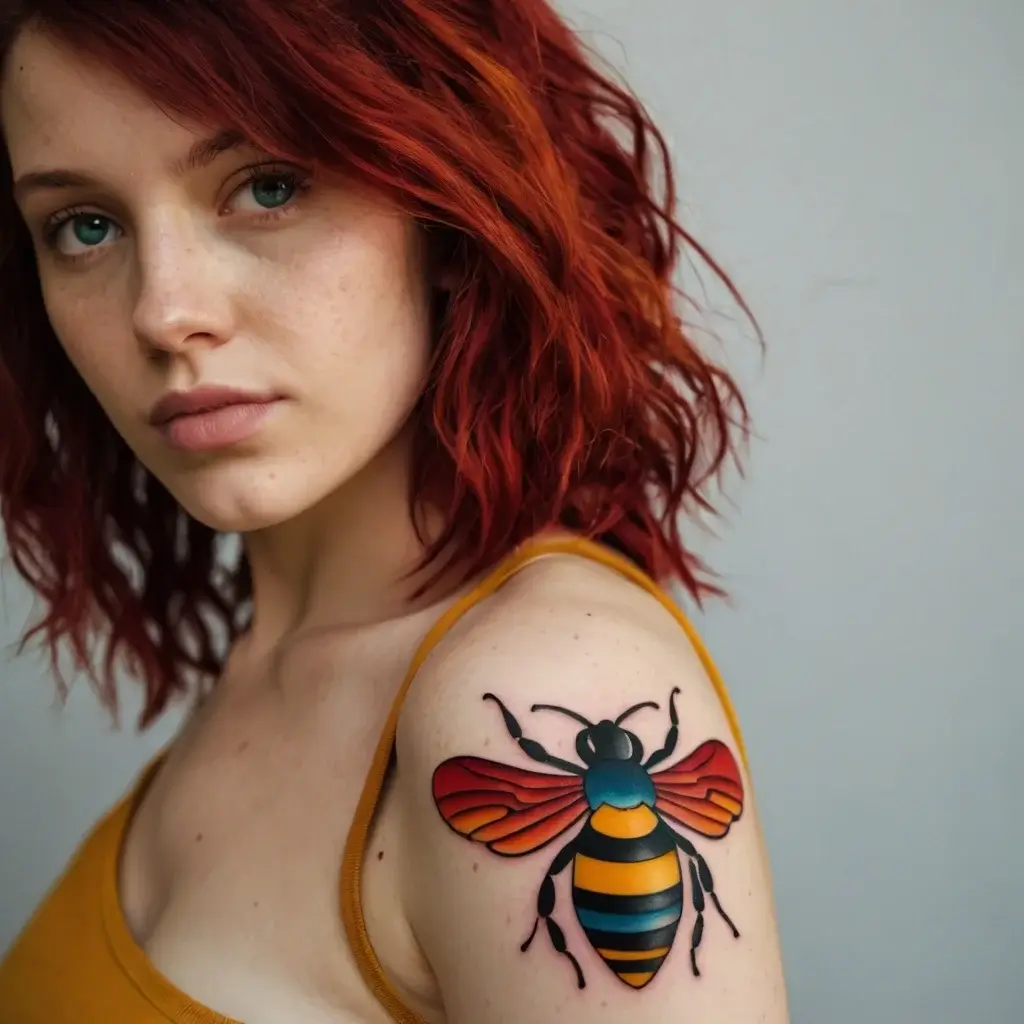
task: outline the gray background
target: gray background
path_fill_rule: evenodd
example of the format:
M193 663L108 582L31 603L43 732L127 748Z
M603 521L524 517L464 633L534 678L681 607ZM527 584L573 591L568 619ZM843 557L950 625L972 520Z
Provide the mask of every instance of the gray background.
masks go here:
M1020 766L1013 747L1024 722L1024 601L1022 426L1017 404L1024 384L1021 318L1024 152L1024 4L1019 0L704 0L591 0L563 6L598 47L623 68L665 128L678 158L685 218L739 281L768 335L767 359L728 319L716 324L750 396L760 435L720 540L707 546L734 597L696 617L732 688L747 733L773 861L794 1022L1018 1022L1024 1019L1024 922ZM9 941L82 834L174 727L170 719L142 739L130 731L113 732L82 684L58 713L42 659L26 655L5 663L0 695L0 949ZM30 598L8 570L0 644L13 643L31 611Z

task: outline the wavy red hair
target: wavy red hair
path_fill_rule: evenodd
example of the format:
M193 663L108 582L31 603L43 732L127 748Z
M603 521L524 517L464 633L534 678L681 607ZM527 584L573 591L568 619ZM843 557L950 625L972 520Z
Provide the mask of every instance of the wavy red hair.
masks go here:
M733 378L696 349L674 308L673 275L683 249L694 250L744 305L728 278L676 220L672 168L664 139L639 102L600 67L546 0L124 0L116 4L84 4L76 0L3 0L0 57L23 27L30 24L120 72L164 109L212 126L235 128L278 157L344 171L392 198L421 223L455 287L438 313L432 373L418 410L413 510L428 501L445 512L445 530L427 552L428 565L451 555L473 575L543 528L559 524L616 547L656 577L677 579L696 599L718 590L679 532L679 515L712 510L708 488L746 434L748 412ZM189 518L120 439L65 357L44 310L30 240L14 203L5 152L0 191L0 502L12 562L45 603L46 613L25 637L42 636L55 662L62 640L116 710L115 665L122 656L147 688L142 725L154 720L173 695L217 676L228 641L243 628L250 587L246 566L224 567L213 531Z

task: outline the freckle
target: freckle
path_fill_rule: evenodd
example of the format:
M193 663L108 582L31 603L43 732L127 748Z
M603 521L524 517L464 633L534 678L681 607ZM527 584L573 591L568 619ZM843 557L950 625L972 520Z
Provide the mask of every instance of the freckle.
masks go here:
M506 918L506 925L511 925L511 915L507 913Z
M601 1008L607 1008L607 1001L603 1000L600 1003Z
M489 737L486 737L484 741L484 747L488 747L489 746L491 741Z
M573 639L575 640L579 640L579 633L574 633L573 635Z
M236 753L240 754L244 752L248 748L250 744L248 740L243 740L237 747Z
M474 862L472 868L472 869L474 873L478 872L479 866L478 862Z
M197 833L195 838L195 842L201 842L203 839L203 833L199 832L200 833Z
M259 906L259 901L254 901L253 903L253 907L256 908L260 907Z
M378 861L379 861L383 860L384 856L384 851L382 850L378 852L377 857Z
M586 616L588 617L592 617L592 613L588 612L586 612Z

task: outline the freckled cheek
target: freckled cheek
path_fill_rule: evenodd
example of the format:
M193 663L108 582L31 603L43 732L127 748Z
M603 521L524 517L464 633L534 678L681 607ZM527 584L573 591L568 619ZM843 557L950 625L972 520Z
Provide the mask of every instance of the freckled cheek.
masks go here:
M115 422L120 418L119 413L132 408L137 389L134 383L138 375L133 368L140 356L124 326L111 322L102 305L78 301L74 302L52 302L47 306L51 324L67 357L86 385Z
M280 324L291 351L280 354L299 369L319 394L331 393L333 407L346 395L371 399L370 390L376 386L401 389L405 378L421 378L429 351L429 309L418 283L407 280L400 253L390 261L373 252L364 260L344 259L305 264L301 272L284 275L272 292L262 291L258 301L264 304L264 323Z

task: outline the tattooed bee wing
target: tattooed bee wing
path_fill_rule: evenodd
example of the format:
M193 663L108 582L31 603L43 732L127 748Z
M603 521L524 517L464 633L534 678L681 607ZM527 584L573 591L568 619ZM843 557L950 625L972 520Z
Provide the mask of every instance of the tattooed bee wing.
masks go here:
M458 834L485 845L494 852L506 856L522 856L543 847L568 829L588 812L581 777L535 772L476 757L465 756L445 760L433 774L433 798L442 818Z
M727 834L733 822L741 816L744 796L742 780L737 762L728 747L718 740L710 740L703 743L690 754L675 764L651 775L655 786L657 812L681 825L709 838L720 838Z

